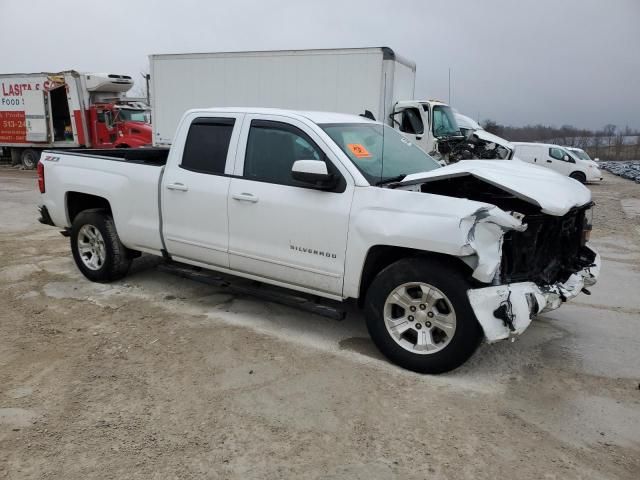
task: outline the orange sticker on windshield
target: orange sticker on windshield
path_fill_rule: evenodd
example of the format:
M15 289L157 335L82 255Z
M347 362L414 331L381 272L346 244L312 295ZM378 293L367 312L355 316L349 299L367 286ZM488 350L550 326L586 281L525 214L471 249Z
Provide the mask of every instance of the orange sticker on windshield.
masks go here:
M357 158L369 158L372 156L371 155L363 145L359 144L347 144L348 147Z

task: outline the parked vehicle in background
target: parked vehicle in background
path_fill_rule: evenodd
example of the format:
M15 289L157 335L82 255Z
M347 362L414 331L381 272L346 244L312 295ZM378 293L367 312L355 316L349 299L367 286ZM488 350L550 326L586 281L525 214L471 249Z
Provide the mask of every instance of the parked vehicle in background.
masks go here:
M520 162L468 160L443 168L406 136L385 125L354 115L252 108L189 110L180 122L170 149L103 150L82 152L45 151L38 167L42 222L68 230L73 257L80 271L91 281L109 282L126 276L132 258L142 251L178 262L232 274L334 300L356 299L363 308L371 337L384 354L399 365L420 372L438 373L456 368L470 357L483 337L492 342L522 333L538 313L557 308L597 280L601 260L587 243L591 227L591 194L587 188L565 177Z
M591 159L591 158L588 153L584 150L576 147L565 147L566 149L570 151L573 155L582 160L589 161L599 162L599 158Z
M368 112L372 118L383 122L404 133L406 137L437 159L446 162L453 147L465 140L457 124L453 110L446 103L436 100L414 100L414 91L416 67L415 63L398 55L389 47L332 49L150 55L154 146L170 145L179 120L186 110L207 105L213 107L272 107L357 114Z
M508 160L513 159L513 147L509 141L487 131L475 121L469 117L456 112L455 117L462 133L465 137L465 141L453 145L452 150L449 154L448 159L449 163L475 158L480 159L487 159Z
M570 152L567 148L553 144L512 142L514 149L514 155L521 160L530 163L551 169L557 172L575 179L582 183L597 182L601 181L603 178L597 164L591 160L582 160Z
M35 168L43 148L78 148L82 147L115 148L137 147L151 144L151 127L148 107L138 102L128 102L123 95L134 85L131 76L99 73L81 74L73 70L58 73L0 74L0 148L9 149L13 163L21 163L28 169Z

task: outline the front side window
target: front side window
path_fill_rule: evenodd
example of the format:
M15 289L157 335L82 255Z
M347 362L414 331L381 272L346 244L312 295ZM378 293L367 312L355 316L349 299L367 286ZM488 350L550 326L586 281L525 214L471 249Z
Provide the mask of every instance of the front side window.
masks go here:
M429 171L441 167L437 162L414 143L390 127L374 123L355 123L353 124L325 124L320 126L332 139L357 167L371 185L399 176Z
M549 155L553 158L559 160L563 160L564 155L565 155L564 151L559 148L555 147L551 147L549 150Z
M436 137L445 137L461 135L453 110L449 106L441 105L437 105L433 107L433 132Z
M300 186L293 178L291 174L293 163L298 160L325 160L323 153L307 135L299 129L289 124L278 122L262 120L253 120L251 126L247 142L243 176L247 179L285 185Z
M224 173L229 145L235 121L231 118L216 118L204 117L195 119L189 129L182 158L181 167L195 172L220 175Z
M424 133L424 127L423 122L418 109L416 108L408 108L402 111L400 130L403 132L416 135L420 135Z

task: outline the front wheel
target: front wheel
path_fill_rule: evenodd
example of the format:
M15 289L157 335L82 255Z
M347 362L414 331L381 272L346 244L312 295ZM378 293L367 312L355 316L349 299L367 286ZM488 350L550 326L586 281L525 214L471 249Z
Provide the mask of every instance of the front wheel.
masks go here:
M586 184L587 178L586 180L586 176L583 172L575 171L577 172L573 172L570 174L570 178L572 178L578 181L583 184Z
M76 216L73 222L70 236L72 253L77 267L87 279L97 282L111 282L124 277L127 273L131 263L131 256L126 248L120 241L111 215L103 210L93 209L83 211Z
M467 291L470 287L462 272L452 265L437 259L414 258L400 260L382 270L373 281L367 293L365 304L365 311L367 326L373 341L385 356L401 367L421 373L442 373L455 369L466 361L474 352L479 344L483 334L467 297Z

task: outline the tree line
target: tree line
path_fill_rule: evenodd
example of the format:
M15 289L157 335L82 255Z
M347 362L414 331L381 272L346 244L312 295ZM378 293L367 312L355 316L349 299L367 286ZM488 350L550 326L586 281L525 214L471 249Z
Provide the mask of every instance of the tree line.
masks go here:
M603 160L640 160L640 130L632 129L628 126L621 128L613 124L608 124L598 130L580 129L567 124L560 127L539 124L518 127L502 125L490 119L483 122L483 127L489 132L511 141L534 142L550 143L580 148L588 152L592 158L599 158Z

